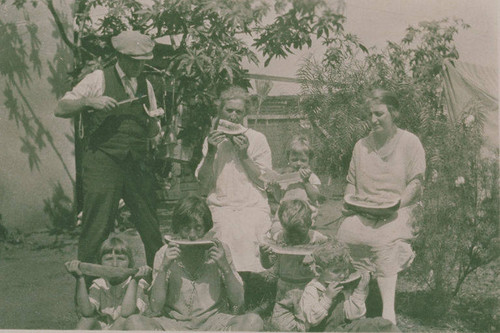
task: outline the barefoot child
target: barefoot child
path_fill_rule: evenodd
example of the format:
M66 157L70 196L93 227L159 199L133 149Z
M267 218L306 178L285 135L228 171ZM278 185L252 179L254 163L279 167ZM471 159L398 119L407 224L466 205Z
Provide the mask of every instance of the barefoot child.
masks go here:
M278 210L278 214L283 230L279 231L275 234L268 233L266 242L260 245L261 256L261 260L263 267L268 268L272 267L278 277L276 301L278 303L282 300L288 291L294 290L301 294L305 286L314 276L308 265L303 262L305 255L295 254L276 253L269 244L274 244L279 247L294 247L306 245L314 246L323 243L327 241L327 237L314 230L310 230L312 213L307 202L300 200L292 200L282 202ZM272 320L273 325L280 331L286 331L290 329L287 325L287 319L282 317L278 304L276 304L273 311Z
M313 254L314 262L313 266L316 276L305 288L299 303L299 311L296 317L300 322L305 321L305 330L310 331L338 331L361 332L396 332L400 331L389 321L382 318L364 318L366 311L365 301L368 293L369 273L365 270L350 274L352 267L350 256L347 247L340 243L335 242L314 250ZM357 273L360 279L353 278Z
M158 317L150 318L138 315L130 318L126 321L125 329L134 330L169 330L182 331L186 330L217 331L221 330L254 331L262 330L263 326L262 320L257 314L232 315L230 309L241 309L244 303L244 293L242 281L233 264L229 249L218 240L212 238L211 230L213 225L211 213L205 201L197 196L191 196L181 200L174 210L172 226L174 237L169 243L161 248L155 255L153 280L150 298L152 311ZM201 239L208 240L214 243L208 249L201 247L181 245L189 241L196 241ZM226 307L229 302L230 308Z
M124 318L136 313L145 311L147 305L144 291L148 286L147 282L143 279L151 273L151 268L147 266L140 267L138 272L132 277L108 280L101 278L95 279L87 292L85 279L79 267L80 261L74 260L65 264L68 270L77 280L75 299L78 313L81 317L76 329L82 330L101 329L119 330L123 328ZM131 249L125 241L117 237L111 237L102 244L99 255L101 265L124 268L130 268L134 266L134 262Z

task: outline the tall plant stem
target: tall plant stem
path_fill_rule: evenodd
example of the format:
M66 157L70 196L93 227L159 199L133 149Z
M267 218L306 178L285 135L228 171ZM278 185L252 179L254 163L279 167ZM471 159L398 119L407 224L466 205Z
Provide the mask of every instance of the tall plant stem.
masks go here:
M31 114L37 125L42 128L45 135L49 144L57 156L61 163L65 171L73 186L75 186L75 181L70 172L61 154L55 145L51 137L43 124L39 118L34 111L32 107L16 81L13 79L9 81L14 85L14 86Z

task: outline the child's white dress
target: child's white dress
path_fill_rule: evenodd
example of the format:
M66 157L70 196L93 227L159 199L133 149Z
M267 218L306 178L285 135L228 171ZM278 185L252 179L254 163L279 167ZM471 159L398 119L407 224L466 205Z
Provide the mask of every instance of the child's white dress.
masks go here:
M210 192L207 198L207 202L211 210L214 224L213 230L217 238L228 245L231 251L236 269L240 272L245 271L259 272L264 270L260 263L258 241L271 225L270 211L265 190L259 187L249 178L240 161L234 146L228 139L218 145L214 161L213 170L215 178L215 186ZM249 145L247 152L248 156L259 166L261 170L272 169L271 151L267 141L263 134L252 129L248 129L244 134L248 137ZM203 147L203 159L200 163L198 170L203 163L208 150L208 144L206 138Z
M92 305L96 308L97 318L102 329L109 329L117 319L121 317L121 308L125 294L132 277L130 277L118 285L111 285L107 280L100 278L94 280L89 290L89 299ZM137 298L136 305L140 313L144 313L148 306L148 299L145 291L149 288L149 284L143 279L138 281L137 294Z

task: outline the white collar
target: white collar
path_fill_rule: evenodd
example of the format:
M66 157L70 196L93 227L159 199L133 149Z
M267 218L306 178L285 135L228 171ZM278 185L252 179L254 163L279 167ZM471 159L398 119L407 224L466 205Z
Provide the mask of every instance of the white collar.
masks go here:
M115 67L119 76L122 81L126 79L130 80L128 81L131 82L136 82L137 78L135 77L128 77L123 70L119 65L117 61Z
M126 74L125 73L119 65L118 61L115 66L116 69L119 76L122 80L126 77Z

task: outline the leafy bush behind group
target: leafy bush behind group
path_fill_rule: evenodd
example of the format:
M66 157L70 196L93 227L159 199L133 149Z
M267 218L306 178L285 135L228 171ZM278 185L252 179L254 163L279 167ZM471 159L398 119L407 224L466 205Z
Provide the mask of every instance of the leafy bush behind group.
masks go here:
M445 60L456 60L459 56L453 41L458 31L469 27L460 20L423 22L416 27L409 27L400 43L390 42L381 50L360 48L355 37L338 38L322 59L308 59L298 73L303 81L302 89L301 110L310 120L321 140L315 140L319 167L334 176L345 177L355 142L368 133L370 128L365 99L367 92L373 88L384 88L396 94L400 103L399 117L395 121L398 126L416 134L422 142L426 151L427 169L422 200L423 207L417 217L415 227L418 235L413 243L417 256L409 274L439 295L455 296L469 274L498 257L498 218L499 214L498 179L498 150L485 153L482 129L488 107L475 100L471 101L460 119L454 124L448 120L443 102L443 84L442 69Z

